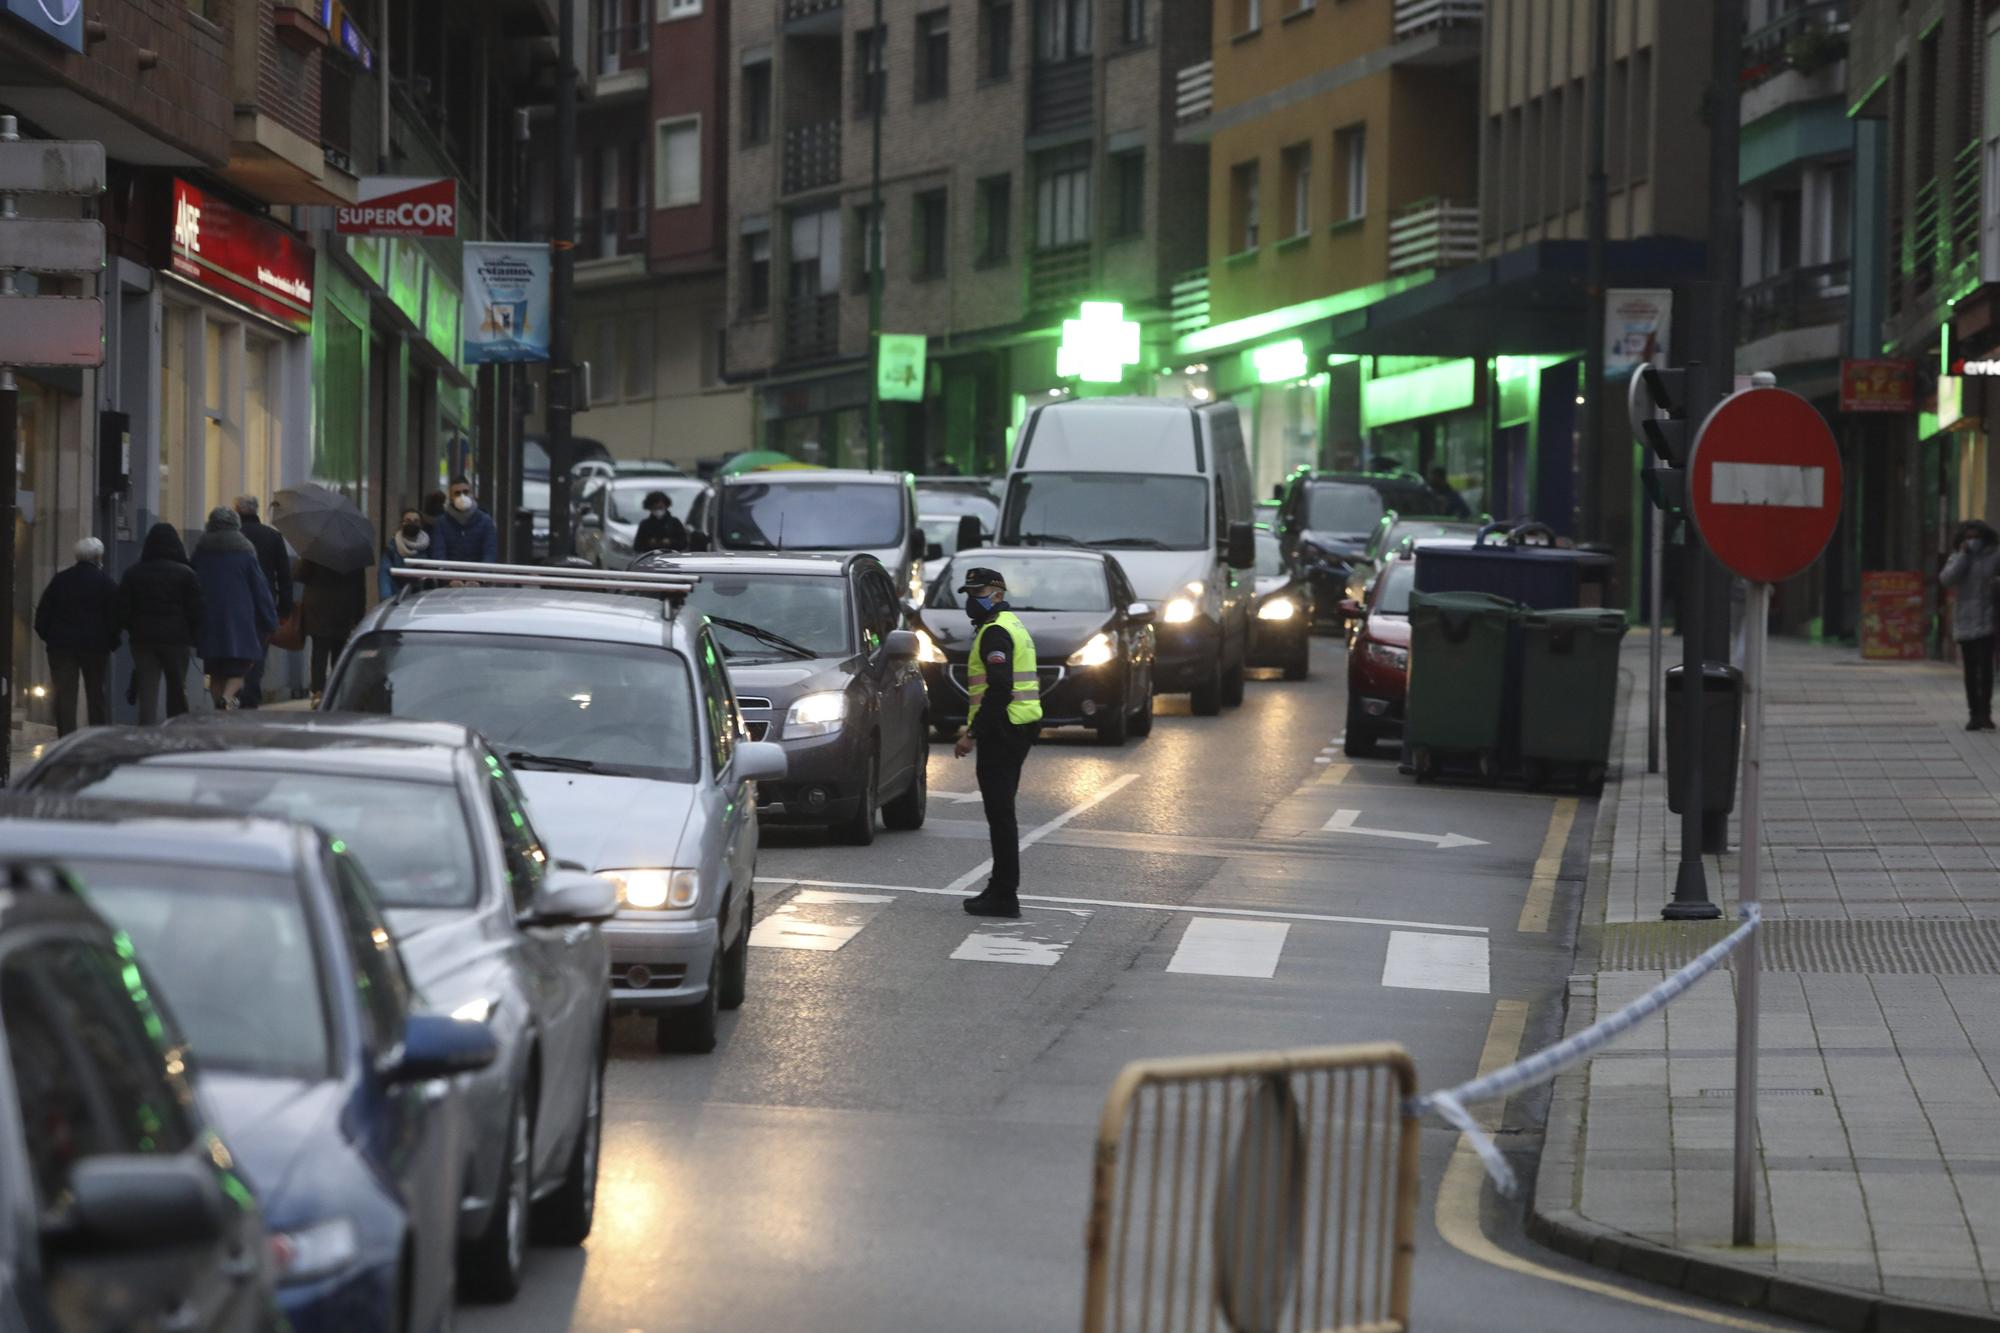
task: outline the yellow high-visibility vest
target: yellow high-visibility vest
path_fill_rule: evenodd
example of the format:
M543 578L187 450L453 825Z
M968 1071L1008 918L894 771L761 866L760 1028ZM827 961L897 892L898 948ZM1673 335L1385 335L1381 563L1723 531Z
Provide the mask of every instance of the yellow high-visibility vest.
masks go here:
M968 691L971 703L968 728L976 717L988 686L988 670L981 642L988 629L997 626L1010 633L1014 646L1011 670L1012 696L1007 706L1007 716L1010 723L1024 725L1038 722L1044 717L1039 695L1038 665L1033 640L1020 620L1010 611L1004 611L975 634L968 665Z

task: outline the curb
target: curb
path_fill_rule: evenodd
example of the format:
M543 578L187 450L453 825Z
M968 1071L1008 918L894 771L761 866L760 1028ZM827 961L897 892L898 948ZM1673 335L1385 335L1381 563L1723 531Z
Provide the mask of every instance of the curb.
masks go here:
M1535 1242L1574 1259L1633 1278L1718 1302L1809 1322L1848 1333L2000 1333L2000 1316L1902 1299L1833 1284L1815 1282L1662 1245L1588 1219L1572 1205L1579 1194L1583 1138L1588 1117L1588 1062L1559 1074L1552 1086L1534 1189L1525 1217L1525 1231ZM1565 992L1565 1038L1596 1021L1596 976L1602 927L1593 923L1607 899L1618 806L1600 801L1589 841L1587 876L1577 929L1575 970ZM1628 698L1622 705L1618 735L1621 756L1631 711Z

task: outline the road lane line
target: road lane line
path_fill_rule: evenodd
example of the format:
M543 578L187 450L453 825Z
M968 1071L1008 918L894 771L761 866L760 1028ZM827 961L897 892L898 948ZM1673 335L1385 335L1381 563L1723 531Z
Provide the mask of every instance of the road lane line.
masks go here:
M1529 889L1517 926L1517 932L1545 933L1548 929L1555 886L1560 874L1564 852L1572 830L1579 805L1577 798L1561 798L1555 802L1545 839L1535 864Z
M1393 930L1389 938L1380 985L1391 988L1438 990L1483 994L1490 992L1488 944L1485 938Z
M753 926L749 939L750 947L832 952L843 948L879 913L895 899L891 896L810 889L801 891Z
M1290 924L1197 917L1186 925L1182 938L1167 968L1167 972L1215 976L1268 979L1274 976L1290 929Z
M1441 1183L1434 1212L1435 1226L1443 1239L1466 1256L1518 1275L1556 1283L1578 1290L1719 1327L1761 1333L1782 1333L1783 1326L1732 1316L1622 1288L1610 1283L1548 1267L1504 1249L1485 1235L1481 1219L1481 1201L1487 1175L1469 1141L1460 1134ZM1528 1010L1525 1000L1498 1000L1476 1072L1482 1076L1513 1061L1518 1055ZM1477 1121L1488 1133L1499 1127L1505 1099L1473 1109Z
M1125 773L1106 784L1089 798L1022 836L1020 845L1023 850L1110 798L1139 778L1139 773ZM947 892L961 892L992 872L993 863L990 857L948 885Z
M1050 967L1061 961L1068 947L1080 936L1092 913L1065 909L1038 909L1017 920L989 920L983 922L961 942L949 958L959 961L978 961Z
M1489 934L1488 927L1457 924L1271 910L1164 904L1116 900L1021 894L1020 902L1066 906L1120 908L1176 914L1298 921L1412 929L1422 931L1455 932L1483 936ZM757 882L814 889L859 890L961 898L967 896L961 891L945 888L809 880L784 876L759 876Z

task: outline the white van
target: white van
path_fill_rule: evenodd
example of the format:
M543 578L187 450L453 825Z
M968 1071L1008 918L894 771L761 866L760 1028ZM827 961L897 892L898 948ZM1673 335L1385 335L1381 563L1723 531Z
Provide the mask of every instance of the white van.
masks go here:
M1100 398L1055 402L1032 409L1018 431L998 538L1002 546L1075 545L1114 551L1138 595L1155 608L1158 642L1153 682L1158 693L1190 692L1193 712L1209 716L1242 701L1253 588L1239 573L1254 566L1253 500L1245 446L1236 405L1144 398Z

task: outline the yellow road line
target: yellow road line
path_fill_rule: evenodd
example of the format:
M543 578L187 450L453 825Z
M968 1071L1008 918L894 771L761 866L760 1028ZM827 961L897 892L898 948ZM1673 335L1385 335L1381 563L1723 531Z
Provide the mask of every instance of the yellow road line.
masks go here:
M1555 886L1561 870L1563 855L1573 827L1579 803L1576 798L1560 798L1554 804L1546 836L1535 865L1531 882L1517 926L1519 932L1545 933L1548 929Z
M1441 1184L1435 1210L1436 1229L1447 1242L1466 1256L1519 1275L1557 1283L1579 1290L1719 1327L1761 1333L1782 1333L1782 1326L1725 1314L1647 1294L1541 1265L1505 1250L1487 1237L1479 1219L1485 1172L1469 1140L1460 1135ZM1498 1000L1477 1070L1482 1076L1517 1058L1528 1009L1524 1000ZM1498 1125L1505 1102L1478 1111L1478 1122L1489 1131Z
M1352 771L1352 765L1345 763L1333 763L1325 768L1318 780L1319 785L1339 785Z

